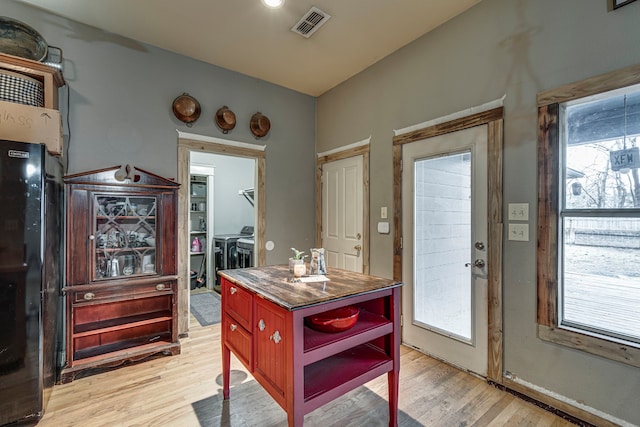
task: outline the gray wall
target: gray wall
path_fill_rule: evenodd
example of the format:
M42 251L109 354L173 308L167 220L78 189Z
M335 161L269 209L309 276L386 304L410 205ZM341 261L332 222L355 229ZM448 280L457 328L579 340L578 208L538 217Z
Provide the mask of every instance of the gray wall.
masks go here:
M177 177L177 130L249 143L257 143L248 126L251 115L259 110L271 119L271 132L258 144L266 144L266 239L275 241L275 249L267 254L267 264L286 263L290 253L289 247L311 247L314 237L314 208L315 98L246 76L127 39L47 13L12 0L2 0L1 14L25 22L42 34L49 44L62 48L64 55L64 75L68 85L60 92L63 116L68 112L69 127L65 125L65 137L71 139L67 157L69 174L128 163L166 177ZM202 113L198 121L190 128L175 118L171 107L173 99L185 92L194 96L202 105ZM237 127L225 136L213 122L214 112L223 105L227 105L236 113ZM296 214L290 215L291 200L295 200Z
M433 119L499 98L505 94L504 204L526 201L531 207L530 229L535 237L536 183L536 123L537 119L536 96L538 92L634 64L640 63L640 0L608 14L605 0L484 0L473 8L318 98L317 151L322 152L371 136L371 184L371 274L392 277L392 235L380 235L374 229L381 206L392 206L392 130ZM637 404L640 393L640 369L536 339L536 244L534 236L529 242L504 241L504 368L519 379L635 424L640 424L640 412Z

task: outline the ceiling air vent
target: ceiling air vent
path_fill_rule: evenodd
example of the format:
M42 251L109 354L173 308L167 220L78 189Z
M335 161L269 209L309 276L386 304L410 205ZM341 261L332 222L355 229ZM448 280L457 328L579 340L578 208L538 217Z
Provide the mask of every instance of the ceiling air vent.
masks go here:
M299 34L306 38L308 38L322 26L331 16L325 12L313 6L292 28L291 30L295 33Z

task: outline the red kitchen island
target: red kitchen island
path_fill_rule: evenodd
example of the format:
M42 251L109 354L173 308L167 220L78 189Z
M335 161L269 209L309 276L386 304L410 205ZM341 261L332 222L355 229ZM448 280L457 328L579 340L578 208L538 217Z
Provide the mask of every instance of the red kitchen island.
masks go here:
M397 426L399 370L400 318L400 282L338 269L330 268L325 282L289 283L292 276L287 266L269 266L234 270L222 270L218 272L222 278L222 348L223 394L225 400L229 398L230 352L234 354L264 388L287 413L289 427L303 426L304 415L383 374L388 375L389 427ZM354 326L343 332L321 332L310 328L304 318L338 308L355 305L359 310L358 319Z

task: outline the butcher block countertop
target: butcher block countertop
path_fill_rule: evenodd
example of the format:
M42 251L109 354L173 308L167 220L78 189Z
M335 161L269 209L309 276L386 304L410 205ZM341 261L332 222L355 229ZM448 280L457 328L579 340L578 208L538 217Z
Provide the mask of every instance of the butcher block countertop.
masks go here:
M387 288L402 286L401 282L340 269L328 268L326 276L329 281L309 282L290 282L294 275L289 272L287 264L272 266L226 270L221 270L217 273L231 282L254 292L264 298L289 310L294 310L344 298L376 291Z

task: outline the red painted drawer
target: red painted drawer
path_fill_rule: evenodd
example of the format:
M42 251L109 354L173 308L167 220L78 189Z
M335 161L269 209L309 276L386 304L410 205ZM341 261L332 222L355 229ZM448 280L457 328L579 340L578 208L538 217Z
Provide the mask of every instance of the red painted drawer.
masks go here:
M253 370L252 349L252 338L251 334L230 316L226 313L223 319L222 326L224 329L223 334L226 345L230 348L239 360L251 371Z
M239 324L247 330L251 330L252 320L252 294L244 289L234 284L223 278L222 281L222 297L224 301L222 305L225 309L236 321Z

